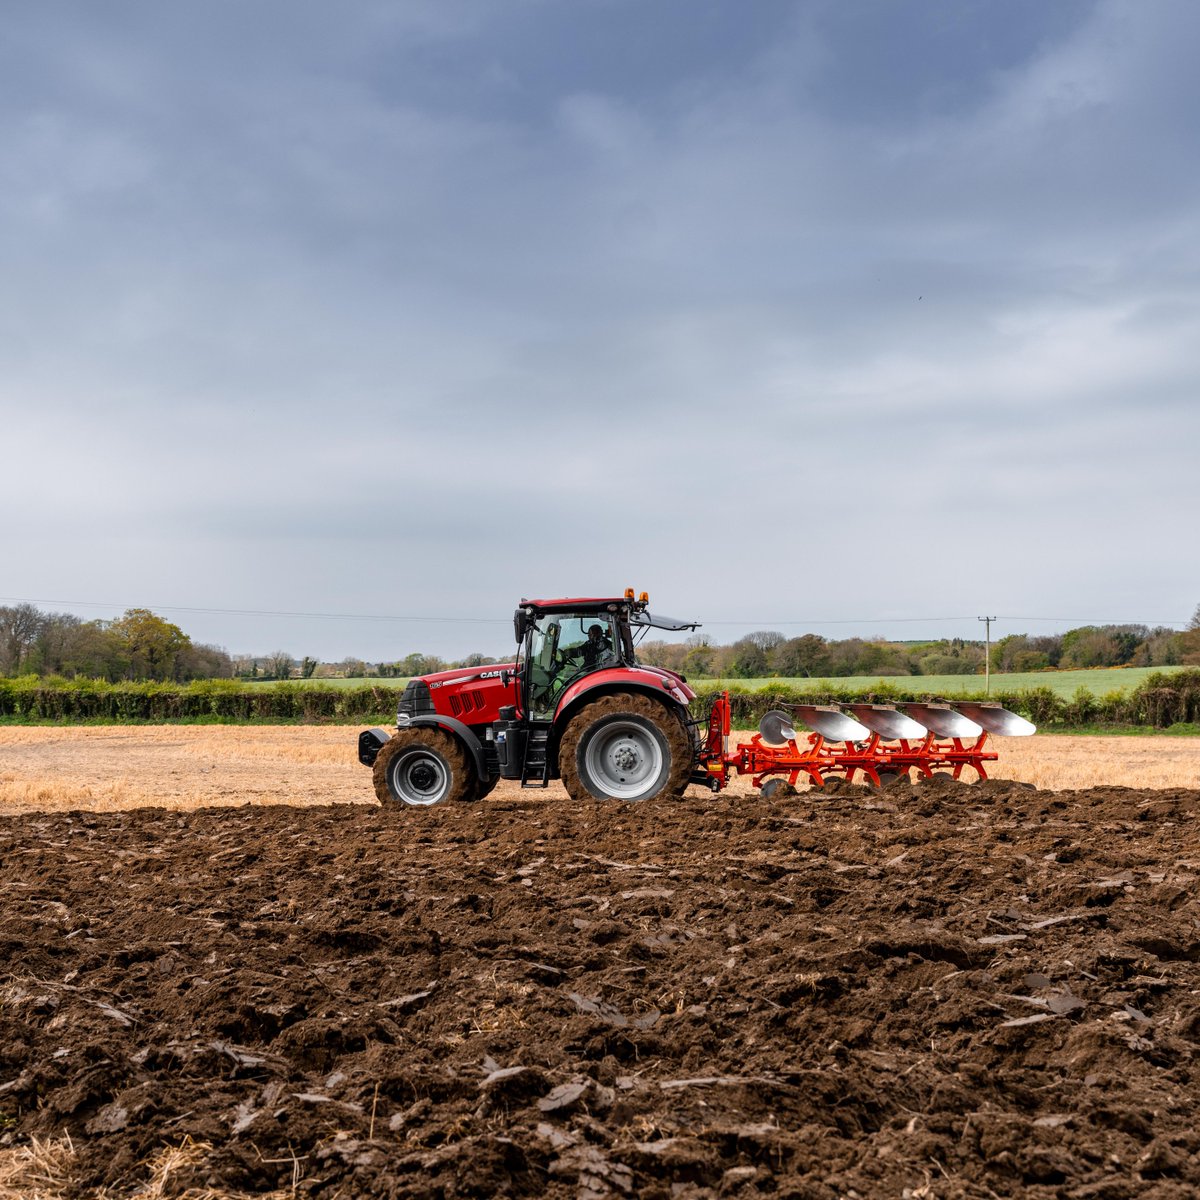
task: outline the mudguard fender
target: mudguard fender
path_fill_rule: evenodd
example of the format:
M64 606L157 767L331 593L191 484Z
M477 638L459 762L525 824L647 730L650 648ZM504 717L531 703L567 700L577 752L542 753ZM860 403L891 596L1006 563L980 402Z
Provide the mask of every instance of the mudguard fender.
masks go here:
M642 691L666 703L686 708L690 700L695 699L695 692L669 673L639 668L618 667L594 672L577 680L568 687L560 699L556 709L555 724L559 724L566 711L591 692L622 690Z
M374 727L360 733L358 740L358 759L364 766L373 767L380 751L391 736L385 729Z

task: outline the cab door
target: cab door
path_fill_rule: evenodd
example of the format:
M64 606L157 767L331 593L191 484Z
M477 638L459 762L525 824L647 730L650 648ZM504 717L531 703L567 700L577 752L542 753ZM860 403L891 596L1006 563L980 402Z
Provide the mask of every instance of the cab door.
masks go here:
M531 625L526 648L526 660L523 675L525 702L523 707L527 718L534 721L551 720L554 711L552 701L555 679L555 667L560 633L559 618L558 614L544 614Z

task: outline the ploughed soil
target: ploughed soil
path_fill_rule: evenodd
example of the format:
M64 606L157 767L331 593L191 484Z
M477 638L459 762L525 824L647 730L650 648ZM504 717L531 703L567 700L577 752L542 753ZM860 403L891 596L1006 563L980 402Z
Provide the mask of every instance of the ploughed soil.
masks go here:
M357 805L33 814L0 818L0 1152L70 1135L67 1194L201 1191L315 1196L786 1197L1184 1198L1200 1193L1200 905L1200 791L1103 789L1050 793L1003 780L971 786L939 781L878 792L842 785L785 799L694 794L674 803L576 805L530 792L420 812ZM182 1145L173 1174L149 1178L156 1154Z

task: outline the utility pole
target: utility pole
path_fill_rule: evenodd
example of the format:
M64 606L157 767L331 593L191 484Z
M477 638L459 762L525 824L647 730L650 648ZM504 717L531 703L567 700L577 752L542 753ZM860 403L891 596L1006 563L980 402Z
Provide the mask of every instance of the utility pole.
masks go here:
M999 618L995 616L981 616L977 618L980 622L985 623L986 635L985 668L985 694L990 696L990 624Z

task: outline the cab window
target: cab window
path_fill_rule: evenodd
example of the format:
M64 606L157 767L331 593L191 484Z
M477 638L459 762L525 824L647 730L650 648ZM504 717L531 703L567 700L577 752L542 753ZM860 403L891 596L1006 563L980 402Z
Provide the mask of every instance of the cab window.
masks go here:
M552 718L562 693L578 677L618 661L611 614L585 614L544 614L535 621L530 640L528 669L530 717L542 720Z

